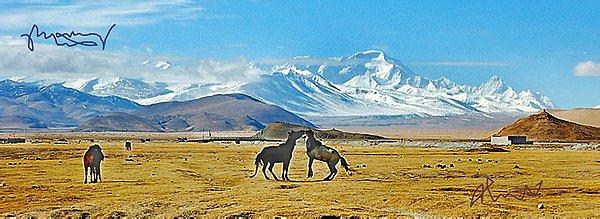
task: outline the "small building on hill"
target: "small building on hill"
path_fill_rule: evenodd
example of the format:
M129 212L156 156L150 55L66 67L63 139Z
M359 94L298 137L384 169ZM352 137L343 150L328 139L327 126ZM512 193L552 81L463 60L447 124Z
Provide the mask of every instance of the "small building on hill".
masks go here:
M521 144L525 144L529 143L526 136L492 136L491 139L491 144L494 145L504 145Z

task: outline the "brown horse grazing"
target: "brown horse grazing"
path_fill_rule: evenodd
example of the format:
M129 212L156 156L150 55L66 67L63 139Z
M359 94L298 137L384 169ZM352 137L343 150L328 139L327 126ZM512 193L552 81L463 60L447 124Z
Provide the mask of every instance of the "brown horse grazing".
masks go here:
M292 157L292 153L294 149L296 144L296 140L300 138L304 135L304 131L290 131L287 138L286 142L277 146L270 146L263 148L261 152L256 156L255 163L255 173L251 177L251 178L257 175L258 168L259 164L263 163L262 171L266 179L269 180L266 170L268 164L269 171L273 176L275 180L279 180L273 171L273 167L275 163L283 163L282 174L282 179L285 180L290 181L288 175L288 171L290 163Z
M328 181L333 180L336 175L338 171L336 168L338 161L341 161L341 164L349 175L352 175L347 162L339 153L339 152L332 148L324 145L314 137L314 131L310 130L305 131L307 138L306 140L307 154L309 158L308 165L308 178L311 178L313 175L312 164L315 159L322 161L327 163L331 173L322 180Z
M87 183L88 169L89 167L90 178L90 182L95 184L98 180L102 181L101 179L100 164L103 159L104 161L104 155L101 148L98 144L95 144L90 146L84 155L83 159L85 176L84 183Z

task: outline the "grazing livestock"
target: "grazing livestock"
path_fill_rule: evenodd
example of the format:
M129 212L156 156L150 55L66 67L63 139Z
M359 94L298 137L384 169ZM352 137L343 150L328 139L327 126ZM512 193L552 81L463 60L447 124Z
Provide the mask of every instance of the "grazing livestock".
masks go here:
M326 162L330 170L330 174L322 180L328 181L333 180L336 175L338 171L336 167L337 163L341 160L341 165L345 168L346 172L350 175L352 174L349 168L349 164L347 163L346 159L341 156L338 151L330 147L324 145L314 137L314 131L310 130L305 131L307 137L306 142L307 154L309 158L308 165L308 178L311 178L313 175L312 164L315 159L321 161Z
M90 146L86 152L85 153L83 159L85 176L84 183L87 183L88 170L89 168L90 182L95 184L98 180L102 181L101 177L100 164L103 159L104 161L104 155L101 148L98 144L93 144L95 145Z
M130 141L125 141L124 146L126 151L131 151L132 149L132 142Z
M273 167L275 163L283 163L282 174L282 179L285 180L290 181L288 175L288 171L290 163L292 157L292 153L294 149L296 144L296 140L300 138L304 135L304 131L290 131L287 138L286 142L277 146L270 146L263 148L261 152L256 156L255 163L255 173L251 177L251 178L257 175L258 166L262 163L263 164L262 171L266 179L269 180L266 171L267 165L270 172L273 176L275 180L279 180L273 171Z

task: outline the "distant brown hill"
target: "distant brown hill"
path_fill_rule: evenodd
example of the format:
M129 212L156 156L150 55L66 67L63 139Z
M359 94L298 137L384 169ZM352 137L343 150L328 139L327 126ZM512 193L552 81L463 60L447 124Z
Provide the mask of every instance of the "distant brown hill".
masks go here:
M555 140L562 141L587 140L600 140L600 128L596 127L583 125L557 118L545 110L540 112L518 120L514 123L501 129L502 130L495 135L503 136L512 135L526 135L529 139L541 141L551 141Z
M3 129L7 129L16 130L21 129L42 128L48 128L46 124L43 122L34 118L17 116L0 116L0 120L1 128Z
M303 130L308 130L308 127L280 122L275 122L270 124L257 135L269 139L283 139L287 138L288 132L294 130L294 131ZM338 130L333 129L329 130L323 130L313 129L315 133L316 138L323 139L342 139L363 140L367 140L386 139L380 136L368 134L346 132Z
M147 106L140 106L140 109L130 113L121 113L104 116L97 116L83 123L73 131L92 132L104 132L108 131L123 132L158 132L209 131L255 130L261 130L268 124L277 121L282 121L311 127L315 127L312 123L294 114L279 107L267 104L244 94L219 94L194 100L180 102L176 101L160 103Z
M93 118L85 122L72 131L87 132L106 132L110 131L121 132L161 132L162 130L155 125L143 118L125 113L115 113L110 115L100 116Z
M597 108L577 108L573 109L566 109L568 110L558 109L548 110L551 114L559 118L584 125L588 125L593 126L600 127L600 108L596 109Z
M311 127L315 127L312 123L294 114L279 107L267 104L245 94L219 94L194 100L179 102L175 101L155 104L143 107L131 114L144 118L149 119L165 130L170 131L205 131L209 130L216 131L245 130L261 130L268 124L277 121L282 121Z

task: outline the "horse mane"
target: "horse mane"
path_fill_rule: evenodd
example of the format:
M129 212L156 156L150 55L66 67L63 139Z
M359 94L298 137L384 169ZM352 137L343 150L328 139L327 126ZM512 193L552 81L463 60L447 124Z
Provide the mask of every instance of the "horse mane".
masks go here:
M311 132L308 132L312 134L307 134L307 140L310 144L312 146L311 148L323 146L322 142L315 138L314 133L315 132L309 131ZM308 147L308 144L307 145Z

